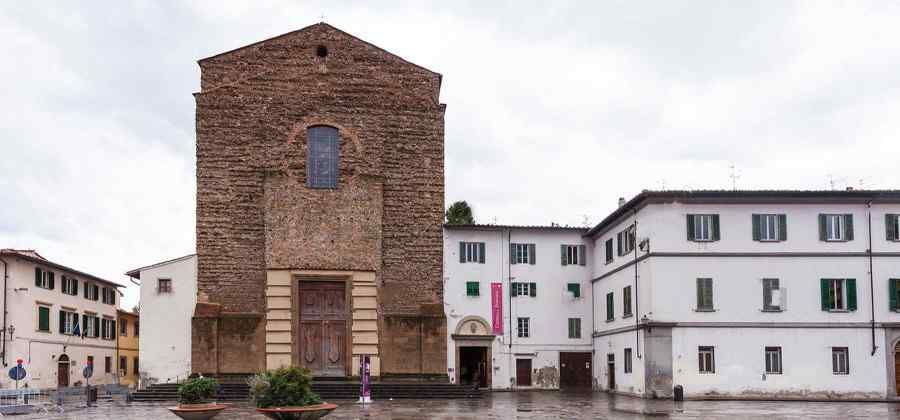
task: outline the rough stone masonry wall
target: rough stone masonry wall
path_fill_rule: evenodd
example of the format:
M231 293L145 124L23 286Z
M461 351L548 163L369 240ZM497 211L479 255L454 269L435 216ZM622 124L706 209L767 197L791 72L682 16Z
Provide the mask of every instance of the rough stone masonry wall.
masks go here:
M322 23L304 29L201 61L201 92L197 94L197 216L198 302L221 305L221 313L264 314L266 269L339 270L374 271L378 287L379 323L400 316L418 321L423 344L444 333L441 307L442 300L443 136L444 107L439 101L440 76ZM317 124L337 126L341 133L340 187L336 190L314 190L306 187L306 127ZM263 352L217 369L232 372L254 371L265 364ZM429 348L426 365L441 373L447 352L442 348ZM384 372L403 371L401 361L381 364ZM380 334L407 334L408 328L389 328ZM319 45L329 48L326 59L315 56ZM263 338L265 328L257 327L254 334ZM218 352L243 350L222 348L220 338Z

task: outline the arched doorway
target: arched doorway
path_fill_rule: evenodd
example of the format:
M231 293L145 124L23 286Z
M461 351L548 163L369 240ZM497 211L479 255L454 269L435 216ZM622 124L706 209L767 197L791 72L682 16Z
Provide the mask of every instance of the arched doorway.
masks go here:
M488 389L491 385L492 367L491 363L492 357L491 347L495 337L491 332L489 325L486 321L479 317L470 316L463 319L457 326L456 331L452 336L455 343L455 359L456 383L463 385L475 386Z
M69 370L70 364L69 357L65 354L61 354L58 359L58 387L69 387Z
M895 345L894 351L895 383L895 391L896 395L900 396L900 340Z

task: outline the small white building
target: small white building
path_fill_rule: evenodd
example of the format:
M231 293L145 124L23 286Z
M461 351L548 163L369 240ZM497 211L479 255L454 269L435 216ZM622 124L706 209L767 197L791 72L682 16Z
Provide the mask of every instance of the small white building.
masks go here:
M447 225L444 230L444 289L445 311L448 322L448 377L451 382L496 389L517 389L575 387L591 387L591 335L592 331L590 269L591 246L581 238L586 228L482 225Z
M197 258L195 253L171 260L132 270L125 274L140 282L140 333L139 338L140 384L142 388L154 383L180 382L191 374L191 320L196 302L197 292Z
M849 399L879 399L897 396L895 366L900 366L900 298L900 235L897 216L900 212L900 191L645 191L620 207L587 233L593 248L593 269L595 378L600 389L647 397L672 397L674 386L682 386L685 397Z
M116 366L116 325L119 284L49 261L33 250L1 249L0 260L4 285L4 317L1 344L3 373L0 377L0 388L15 388L15 382L5 373L21 359L28 376L18 385L41 389L84 385L86 381L83 375L86 365L93 363L93 374L90 380L90 385L118 384L118 372Z

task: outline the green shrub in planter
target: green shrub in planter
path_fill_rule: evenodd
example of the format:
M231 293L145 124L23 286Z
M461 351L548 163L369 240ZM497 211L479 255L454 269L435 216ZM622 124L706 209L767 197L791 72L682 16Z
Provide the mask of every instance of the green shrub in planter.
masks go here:
M250 393L258 408L285 407L296 407L317 404L322 402L319 396L312 391L312 377L308 369L296 367L283 367L275 370L271 370L257 374L249 380Z
M216 397L219 388L219 384L217 380L213 378L198 377L190 379L179 386L177 391L180 404L199 404L212 399Z

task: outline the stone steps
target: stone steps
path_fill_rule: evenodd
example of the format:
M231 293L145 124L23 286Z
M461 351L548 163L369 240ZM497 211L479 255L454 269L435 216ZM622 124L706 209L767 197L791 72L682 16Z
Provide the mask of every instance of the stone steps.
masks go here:
M481 391L466 387L445 383L385 382L377 382L372 384L372 398L377 400L414 398L427 399L477 398L481 396ZM335 381L333 382L313 382L313 389L323 400L352 400L358 398L360 385L356 382L348 381ZM148 389L135 392L132 397L134 401L170 401L177 400L177 392L178 384L155 384ZM249 399L249 386L245 383L235 381L222 383L216 400L228 401L245 400Z

